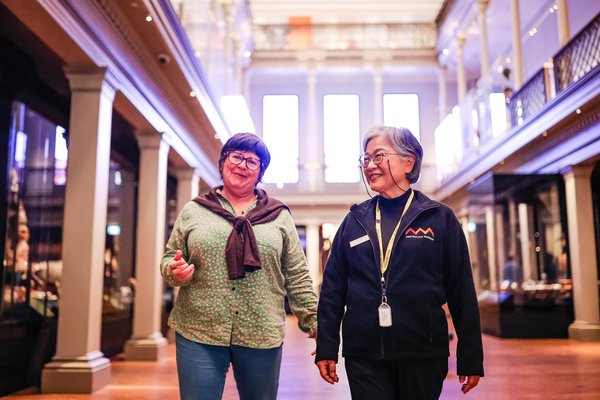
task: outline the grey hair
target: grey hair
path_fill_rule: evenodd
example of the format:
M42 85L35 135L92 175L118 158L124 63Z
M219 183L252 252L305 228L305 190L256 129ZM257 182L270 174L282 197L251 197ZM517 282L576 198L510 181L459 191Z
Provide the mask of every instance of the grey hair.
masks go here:
M377 125L368 130L365 135L363 141L363 151L366 151L366 148L369 142L376 137L387 137L390 141L395 151L404 156L410 156L414 157L415 161L412 171L406 174L407 180L411 183L417 182L419 178L423 156L423 148L419 142L409 129L401 127L400 128L387 126Z

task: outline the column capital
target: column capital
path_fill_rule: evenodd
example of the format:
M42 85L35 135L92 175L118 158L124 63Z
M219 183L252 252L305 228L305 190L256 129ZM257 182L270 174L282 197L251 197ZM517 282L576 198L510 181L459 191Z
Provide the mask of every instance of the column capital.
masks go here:
M164 135L162 133L152 130L136 130L134 133L139 146L140 150L147 149L158 149L162 144L169 145L164 139Z
M491 0L479 0L478 3L478 11L481 13L485 13L489 5L490 1Z
M590 179L595 165L581 164L577 165L571 165L566 167L559 172L564 176L562 177L572 176L576 179L582 178L583 179Z
M69 81L70 89L73 91L95 91L106 90L114 99L114 95L118 89L118 82L116 78L108 68L109 67L98 67L94 65L66 65L63 69Z
M189 180L193 179L194 177L198 177L198 175L195 170L194 168L190 167L189 168L183 167L179 167L175 169L175 174L178 179L182 179Z

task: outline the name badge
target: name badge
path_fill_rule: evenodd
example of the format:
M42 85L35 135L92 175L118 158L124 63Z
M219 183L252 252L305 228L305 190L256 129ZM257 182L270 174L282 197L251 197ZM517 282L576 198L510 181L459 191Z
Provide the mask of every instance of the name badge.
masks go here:
M350 242L350 247L354 247L370 240L368 235L364 235L364 236L358 238L351 241Z
M387 303L383 302L379 307L378 309L379 317L379 323L381 327L388 327L392 326L392 317L391 308Z

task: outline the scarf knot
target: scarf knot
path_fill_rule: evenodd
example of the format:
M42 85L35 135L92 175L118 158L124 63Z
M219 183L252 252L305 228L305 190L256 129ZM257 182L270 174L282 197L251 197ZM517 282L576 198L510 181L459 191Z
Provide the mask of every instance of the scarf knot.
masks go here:
M194 201L220 216L232 224L233 228L225 246L225 256L228 269L229 280L244 278L247 272L252 272L262 268L255 235L253 229L253 225L262 224L275 220L283 209L290 210L285 204L275 198L269 198L266 192L261 189L255 189L257 199L255 207L245 216L236 216L223 208L219 200L218 188L213 188L209 193L195 197Z
M242 216L238 216L235 221L234 224L234 229L239 233L243 233L244 228L245 229L251 229L251 225L248 220L248 219Z

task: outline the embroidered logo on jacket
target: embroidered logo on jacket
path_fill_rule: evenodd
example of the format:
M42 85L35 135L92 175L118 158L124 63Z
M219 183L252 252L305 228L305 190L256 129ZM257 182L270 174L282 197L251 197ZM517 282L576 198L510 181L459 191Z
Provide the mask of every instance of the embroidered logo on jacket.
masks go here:
M435 235L434 231L429 227L425 229L424 229L420 227L416 229L412 228L409 227L405 232L405 237L407 238L422 239L428 239L432 241L434 241Z

